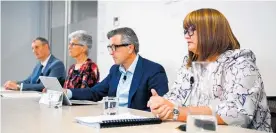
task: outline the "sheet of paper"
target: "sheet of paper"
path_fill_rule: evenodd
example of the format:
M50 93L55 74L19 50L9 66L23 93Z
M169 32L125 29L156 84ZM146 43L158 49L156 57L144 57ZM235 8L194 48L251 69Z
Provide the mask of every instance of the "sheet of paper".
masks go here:
M6 89L2 86L0 91L3 92L9 92L14 90L8 90Z
M1 97L8 98L32 98L41 97L41 94L37 93L3 93L2 92Z
M96 105L100 103L86 100L70 100L72 104L79 105Z

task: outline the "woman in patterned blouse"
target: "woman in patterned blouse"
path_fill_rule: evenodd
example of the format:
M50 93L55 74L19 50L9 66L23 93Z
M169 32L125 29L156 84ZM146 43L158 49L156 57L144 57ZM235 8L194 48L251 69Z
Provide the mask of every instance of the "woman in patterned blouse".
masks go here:
M218 124L232 125L264 131L272 132L270 123L271 121L271 115L267 104L266 95L262 79L256 64L256 59L254 53L249 50L240 50L240 45L233 33L227 20L220 12L214 9L199 9L188 14L184 20L184 35L188 45L188 56L184 57L183 65L181 67L178 72L177 78L169 92L162 97L159 96L153 88L152 91L152 96L148 102L151 112L162 119L172 119L180 121L186 121L188 110L194 112L200 112L211 113L210 108L204 102L196 107L184 107L188 105L186 101L189 97L188 93L196 89L192 89L190 80L192 76L191 65L192 61L203 61L215 63L216 69L212 72L213 78L213 95L221 102L216 109ZM223 81L218 79L224 79Z
M69 38L70 42L68 47L69 51L69 55L76 60L76 63L74 64L69 68L67 77L64 84L64 88L70 89L73 88L83 88L92 87L99 82L99 71L97 66L92 60L88 58L88 52L92 45L92 36L86 33L88 32L80 30L74 32L69 35Z

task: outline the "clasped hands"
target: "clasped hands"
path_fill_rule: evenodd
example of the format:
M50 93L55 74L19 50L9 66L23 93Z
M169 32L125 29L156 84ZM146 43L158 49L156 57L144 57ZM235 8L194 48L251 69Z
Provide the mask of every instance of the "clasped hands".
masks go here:
M163 120L170 119L174 118L173 117L173 111L174 107L173 103L170 102L164 98L158 95L156 91L153 89L151 89L152 97L151 95L150 99L147 104L147 107L149 107L152 113L157 117Z

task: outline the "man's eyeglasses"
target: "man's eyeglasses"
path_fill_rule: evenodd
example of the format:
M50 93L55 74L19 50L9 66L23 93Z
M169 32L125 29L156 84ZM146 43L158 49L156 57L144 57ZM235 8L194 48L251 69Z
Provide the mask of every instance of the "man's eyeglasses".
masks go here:
M117 45L111 44L113 45L108 45L107 48L109 52L113 52L116 51L117 48L121 47L125 47L131 44L121 44Z
M187 32L190 37L194 35L194 31L196 30L195 26L191 26L189 27L184 29L184 36L185 34L186 36Z
M69 43L69 45L73 47L76 46L83 46L85 45L74 43Z

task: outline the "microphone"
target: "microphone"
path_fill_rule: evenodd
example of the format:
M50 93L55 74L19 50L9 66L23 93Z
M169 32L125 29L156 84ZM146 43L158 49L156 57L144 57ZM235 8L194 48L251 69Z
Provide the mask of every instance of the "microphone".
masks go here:
M183 102L184 107L186 103L192 92L192 87L194 83L194 77L192 75L190 78L190 87L191 91L190 91L189 95L186 96L186 99L184 103Z
M124 81L128 78L126 77L128 76L124 75L123 79Z
M193 75L190 79L190 87L191 85L191 88L194 83L194 78Z

